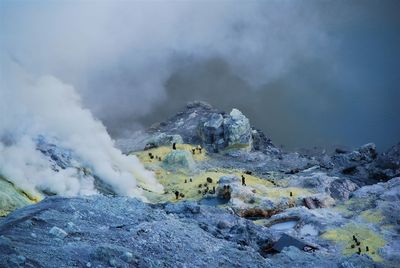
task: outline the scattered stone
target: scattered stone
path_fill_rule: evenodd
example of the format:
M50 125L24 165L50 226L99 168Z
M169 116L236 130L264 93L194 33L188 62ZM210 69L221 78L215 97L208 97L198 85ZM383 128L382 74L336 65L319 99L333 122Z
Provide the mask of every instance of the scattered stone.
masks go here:
M329 188L330 194L334 199L336 199L344 201L348 200L350 196L350 194L359 188L356 184L347 179L336 179L331 183Z
M53 227L49 230L49 233L56 237L60 239L64 239L68 234L67 232L62 229L58 227L55 226Z

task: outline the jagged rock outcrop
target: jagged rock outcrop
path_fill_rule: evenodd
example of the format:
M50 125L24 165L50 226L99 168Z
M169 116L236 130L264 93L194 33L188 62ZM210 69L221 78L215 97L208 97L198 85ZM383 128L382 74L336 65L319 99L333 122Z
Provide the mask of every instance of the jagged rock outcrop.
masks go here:
M374 143L370 143L362 146L358 149L348 153L336 153L332 158L333 165L341 168L342 173L349 174L358 172L356 167L370 163L375 160L377 156L376 147Z
M395 177L400 176L400 142L392 147L387 151L379 155L375 162L373 166L369 168L369 177L375 180L381 181L385 181Z
M399 167L400 159L400 145L393 146L391 149L384 153L378 154L376 147L373 143L368 143L353 151L349 152L342 150L336 150L336 153L332 156L324 155L320 157L320 166L329 170L329 174L337 176L342 176L351 179L359 185L364 185L378 182L379 181L386 181L399 175L400 175L400 165Z
M224 134L224 119L222 115L218 113L211 113L209 120L205 122L199 126L199 135L202 141L203 145L210 149L214 152L217 152L221 150L226 147L226 142Z
M400 142L389 149L387 152L383 153L378 157L377 162L377 166L383 169L392 169L396 170L400 169Z
M237 109L233 109L230 114L217 110L207 103L198 101L187 104L184 110L178 113L173 117L166 121L154 125L145 133L141 133L140 136L146 136L146 140L140 138L134 135L135 141L128 139L116 141L122 151L129 152L137 148L142 144L143 148L147 149L164 145L169 145L173 142L180 143L186 143L196 145L201 145L207 148L209 152L219 152L224 149L243 150L249 151L252 150L261 151L270 154L277 154L281 151L274 146L268 138L259 130L253 129L248 118Z
M250 124L249 119L242 114L239 110L233 109L229 115L224 115L217 113L212 113L206 122L200 122L198 131L203 145L215 152L225 149L244 149L248 151L252 149L252 130Z
M332 182L329 187L329 191L331 196L335 199L340 200L348 200L352 192L353 192L359 188L356 184L347 179L340 178L342 179L337 179Z
M252 143L252 136L250 123L248 118L242 114L239 110L233 109L229 115L229 116L224 119L224 136L228 147L236 147L240 148L243 147L247 149L251 149Z

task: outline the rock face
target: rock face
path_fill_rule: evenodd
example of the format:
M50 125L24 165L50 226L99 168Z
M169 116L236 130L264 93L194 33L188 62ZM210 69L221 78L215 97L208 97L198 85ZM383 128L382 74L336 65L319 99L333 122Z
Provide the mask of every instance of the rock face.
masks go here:
M379 155L373 166L369 168L369 176L375 180L384 181L388 180L395 177L400 176L400 143L391 148L386 152Z
M248 118L243 115L239 110L233 109L230 114L230 116L224 119L224 128L225 138L228 147L240 146L247 147L251 149L252 143L252 137L250 124Z
M345 179L338 179L333 181L330 185L329 190L331 195L334 199L341 200L348 200L350 196L350 194L359 188L357 185L349 180Z
M33 207L26 207L13 213L0 223L0 267L15 267L14 260L15 256L22 255L25 259L23 267L84 267L89 263L94 267L206 267L215 266L230 267L240 264L251 267L266 267L266 261L258 252L263 243L268 242L269 236L262 228L223 210L207 207L203 207L190 203L169 204L165 207L148 205L134 199L97 197L85 198L67 198L51 197ZM81 231L67 234L61 230L71 220ZM218 224L221 220L228 222L233 226L221 229Z
M199 126L199 135L201 139L204 146L213 150L211 151L217 152L222 149L226 147L226 144L224 134L224 129L223 125L224 121L222 114L214 113L210 115L210 119L203 124Z
M155 135L148 140L146 144L145 149L158 147L161 146L167 145L169 146L173 144L173 143L182 144L183 142L183 140L181 136L179 135L168 135L164 133L160 133Z
M386 152L379 155L376 150L376 146L372 143L368 143L353 151L348 152L343 150L337 149L335 154L331 156L324 154L319 157L319 165L323 168L327 170L328 174L348 178L360 186L375 183L381 181L386 181L400 175L400 166L398 165L400 162L400 144L396 145Z
M70 167L77 163L76 159L74 159L73 152L70 150L62 148L53 143L52 143L45 138L45 137L40 135L37 139L37 144L36 142L37 150L38 150L44 154L45 156L49 157L53 164L53 168L54 170L63 169Z
M192 102L187 105L185 109L166 121L154 125L149 129L148 133L151 135L157 135L160 133L165 133L168 135L180 135L182 138L184 143L195 144L201 144L202 141L198 134L198 127L201 122L203 123L209 120L210 114L215 113L221 113L212 107L208 104L204 102Z
M312 254L291 248L286 248L280 253L263 257L263 249L272 242L273 236L268 229L254 224L233 214L228 210L202 206L189 202L161 205L149 205L135 199L96 196L88 198L71 198L51 197L33 206L29 206L14 212L0 222L0 267L161 267L285 267L289 265L293 267L337 267L344 262L350 267L367 267L372 266L371 260L361 256L341 257L334 254L316 253ZM77 230L68 232L62 231L72 225L76 226Z
M169 145L173 142L180 143L186 143L196 145L202 145L207 148L209 152L219 152L225 149L244 150L249 151L253 149L269 153L279 153L279 151L263 133L259 130L252 129L248 118L237 109L233 109L230 114L216 110L208 104L203 102L192 102L187 105L185 109L166 121L154 125L145 133L141 133L140 136L146 136L146 142L141 138L136 135L132 139L118 140L117 144L123 152L129 152L135 149L141 144L145 148L151 148L163 145ZM256 142L253 147L253 137Z
M207 121L199 124L199 134L203 145L215 152L225 149L244 149L248 151L252 149L252 131L249 120L237 109L233 109L232 112L224 117L218 113L212 113Z
M377 157L376 147L374 143L370 143L360 147L360 148L354 151L347 153L338 153L332 157L333 164L342 168L342 172L346 174L346 172L349 173L353 172L351 168L370 163Z
M387 151L379 156L377 162L377 166L378 166L384 169L393 169L397 170L400 169L400 143L398 143Z

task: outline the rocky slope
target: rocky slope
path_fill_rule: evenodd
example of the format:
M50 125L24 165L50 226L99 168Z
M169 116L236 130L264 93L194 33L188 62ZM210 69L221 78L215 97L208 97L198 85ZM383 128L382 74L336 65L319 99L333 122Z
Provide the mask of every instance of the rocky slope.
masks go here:
M37 149L50 158L55 169L71 167L81 170L83 176L91 176L97 183L97 188L103 195L76 198L48 197L35 205L25 206L36 201L2 179L6 186L0 190L2 215L23 206L0 220L0 267L7 267L250 267L396 267L400 259L400 176L400 143L380 155L372 143L352 151L337 150L334 154L301 154L279 150L263 133L252 126L246 116L234 108L230 113L221 112L204 103L195 102L167 121L155 125L147 131L134 134L132 139L116 142L125 153L136 155L148 170L154 171L157 179L164 187L164 193L155 193L141 186L149 203L125 197L117 197L111 188L73 157L73 153L41 140ZM52 193L41 192L44 198Z

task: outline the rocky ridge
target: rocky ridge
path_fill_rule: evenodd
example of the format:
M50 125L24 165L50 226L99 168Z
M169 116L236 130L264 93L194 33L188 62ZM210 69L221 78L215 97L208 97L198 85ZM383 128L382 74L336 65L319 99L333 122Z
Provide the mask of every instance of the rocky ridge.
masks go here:
M10 211L23 206L0 220L0 266L13 267L194 267L395 267L400 260L399 212L400 200L399 143L383 154L378 153L374 144L367 144L353 151L338 150L332 154L304 154L283 151L272 144L265 134L251 126L249 120L235 108L228 114L217 110L205 103L195 101L169 120L152 126L148 131L135 134L133 139L116 142L124 152L136 155L146 168L153 171L166 191L160 195L146 190L147 204L133 198L115 197L111 187L101 184L101 178L95 178L103 195L74 198L48 197L35 205L25 206L33 201L21 202L10 198ZM37 148L54 163L54 168L79 168L86 176L94 176L69 152L42 140ZM296 240L284 242L278 251L272 249L286 234ZM10 187L9 196L15 196L19 192ZM298 244L303 244L314 250L305 250Z

